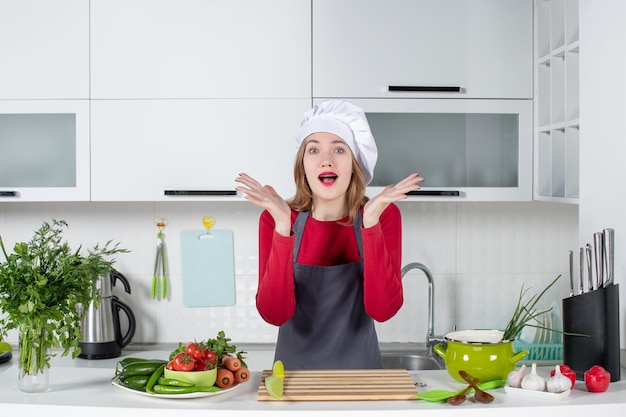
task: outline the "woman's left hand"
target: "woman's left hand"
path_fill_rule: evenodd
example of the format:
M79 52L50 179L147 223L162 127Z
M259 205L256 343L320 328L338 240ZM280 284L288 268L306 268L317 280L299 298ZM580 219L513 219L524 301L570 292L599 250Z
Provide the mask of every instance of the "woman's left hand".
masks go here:
M387 207L390 204L400 200L406 199L408 192L420 189L419 183L425 180L416 173L414 173L394 185L390 185L384 188L381 193L370 199L365 205L363 211L363 227L369 227L374 226L379 220L381 214Z

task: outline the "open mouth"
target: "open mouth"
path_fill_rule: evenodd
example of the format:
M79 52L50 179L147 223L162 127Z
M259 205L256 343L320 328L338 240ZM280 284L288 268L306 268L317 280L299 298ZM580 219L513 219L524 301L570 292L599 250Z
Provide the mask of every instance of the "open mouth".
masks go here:
M333 173L326 172L321 174L318 177L322 184L327 185L332 185L337 179L337 175Z

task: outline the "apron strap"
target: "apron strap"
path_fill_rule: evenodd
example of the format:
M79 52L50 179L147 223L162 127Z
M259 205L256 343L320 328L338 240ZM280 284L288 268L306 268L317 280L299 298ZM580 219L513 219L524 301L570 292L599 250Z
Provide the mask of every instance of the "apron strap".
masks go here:
M297 216L293 226L293 231L295 235L295 240L293 252L293 262L296 263L298 258L299 251L305 225L310 213L309 211L301 211ZM358 247L360 259L363 260L363 247L361 231L362 219L361 211L358 210L357 218L353 226Z

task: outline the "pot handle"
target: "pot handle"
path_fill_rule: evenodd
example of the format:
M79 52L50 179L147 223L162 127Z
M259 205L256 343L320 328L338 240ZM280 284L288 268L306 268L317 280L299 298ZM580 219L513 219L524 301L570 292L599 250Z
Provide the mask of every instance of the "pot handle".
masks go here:
M445 360L446 358L447 348L447 344L441 343L437 343L439 344L434 345L433 349L437 354L439 356L443 359Z
M527 350L521 350L521 351L512 356L511 361L513 364L517 362L526 356L530 352Z
M117 340L122 348L129 344L133 337L136 329L136 321L133 313L129 306L122 302L117 299L117 297L114 297L110 300L112 301L112 305L115 310L115 314L113 315L116 337ZM122 336L121 333L119 317L119 312L120 310L124 311L128 318L128 328L126 334Z

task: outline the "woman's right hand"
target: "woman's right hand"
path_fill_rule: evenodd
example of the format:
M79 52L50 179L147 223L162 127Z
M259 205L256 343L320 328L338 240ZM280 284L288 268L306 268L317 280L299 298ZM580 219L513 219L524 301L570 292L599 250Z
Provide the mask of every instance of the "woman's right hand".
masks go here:
M267 210L274 219L276 232L284 236L289 236L291 232L291 210L286 202L276 191L272 186L268 185L264 186L246 173L242 173L234 180L244 185L242 186L237 186L236 190L242 193L247 200L260 207Z

